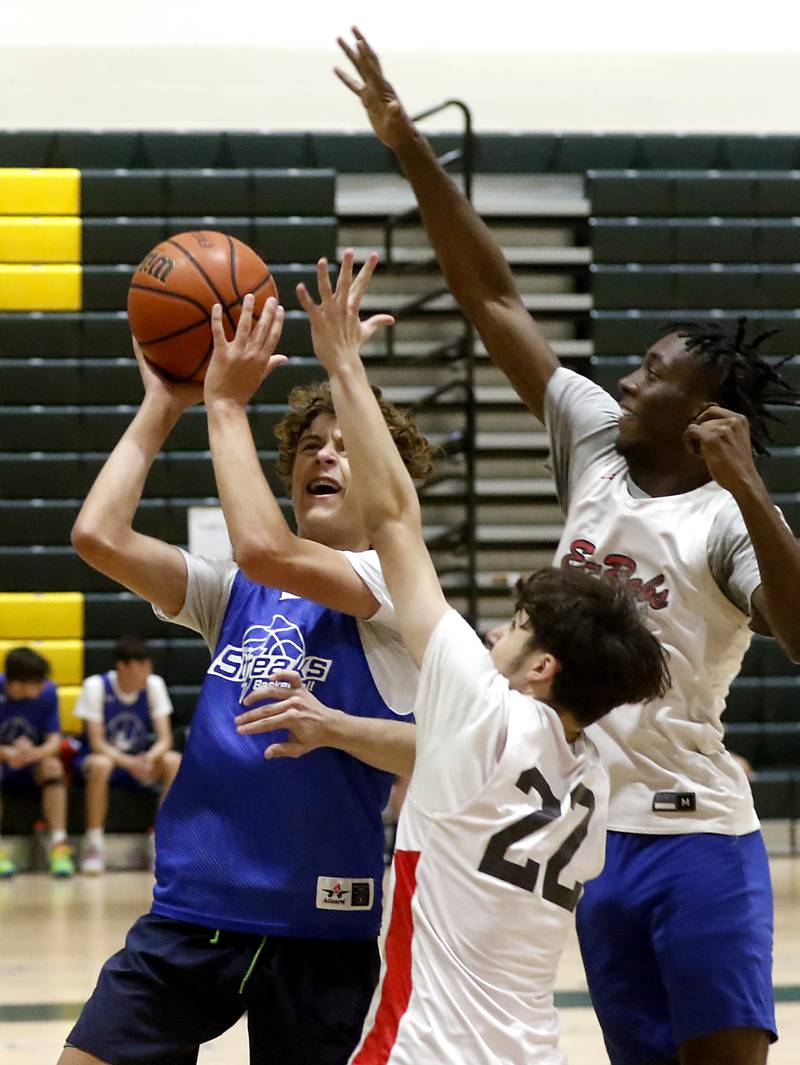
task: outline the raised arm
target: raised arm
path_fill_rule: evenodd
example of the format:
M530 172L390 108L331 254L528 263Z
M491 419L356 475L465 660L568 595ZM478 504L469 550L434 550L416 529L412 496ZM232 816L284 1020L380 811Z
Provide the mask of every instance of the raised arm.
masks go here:
M318 281L321 303L316 306L303 285L298 286L298 298L310 317L315 354L328 371L335 410L344 439L364 525L381 562L383 574L392 597L403 642L416 663L420 665L431 633L448 607L423 538L419 503L414 485L402 461L368 381L359 353L363 344L383 325L394 324L390 316L378 315L362 323L359 319L359 305L377 262L376 254L370 257L354 282L352 278L353 252L345 252L335 294L331 289L325 259L318 263Z
M169 616L177 614L183 606L187 583L186 565L179 548L133 530L133 522L150 468L183 410L201 399L201 386L192 384L168 384L147 363L134 341L134 347L145 387L144 399L137 413L100 471L80 511L72 531L72 543L81 558L91 566L152 603Z
M236 334L230 343L225 337L219 304L213 310L214 351L205 379L204 392L208 421L210 446L219 495L237 563L248 578L261 584L282 589L360 618L370 618L379 607L376 599L340 551L294 534L287 523L263 472L247 415L247 405L266 376L288 360L275 353L283 324L283 308L270 298L260 319L254 326L252 314L253 296L247 295Z
M503 371L527 407L542 420L546 386L559 361L534 320L525 308L505 257L495 238L437 160L431 146L409 118L391 84L384 77L378 57L361 33L354 28L354 46L339 37L339 44L361 78L361 84L343 70L336 68L337 77L361 100L378 138L394 151L418 201L420 213L449 288L464 313L477 328L494 363Z

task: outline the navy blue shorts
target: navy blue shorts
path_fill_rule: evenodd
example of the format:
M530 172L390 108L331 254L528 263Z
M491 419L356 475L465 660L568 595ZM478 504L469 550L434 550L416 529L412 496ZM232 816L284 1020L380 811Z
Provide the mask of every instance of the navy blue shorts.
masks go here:
M772 984L773 901L767 856L760 831L738 837L705 833L661 836L609 831L605 867L600 877L588 882L577 912L578 936L592 999L612 1065L635 1065L677 1057L677 1047L687 1040L732 1027L759 1028L777 1039Z
M379 973L378 947L374 940L310 940L216 931L147 913L132 926L123 949L109 959L101 970L96 987L65 1043L113 1065L195 1065L200 1045L223 1034L247 1011L251 1065L345 1065L357 1042Z
M36 782L34 774L35 766L30 765L15 769L11 769L4 763L0 768L0 788L10 793L26 793L40 791L42 787Z

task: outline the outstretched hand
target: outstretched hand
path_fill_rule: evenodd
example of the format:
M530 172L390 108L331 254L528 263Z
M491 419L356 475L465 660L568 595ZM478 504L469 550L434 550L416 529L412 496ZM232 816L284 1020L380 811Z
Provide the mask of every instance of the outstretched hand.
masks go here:
M300 304L310 318L313 345L316 356L330 374L338 367L357 360L361 349L382 327L394 325L394 318L387 314L377 314L361 322L359 316L360 304L378 261L378 253L372 253L353 280L353 249L347 249L344 255L335 291L331 288L327 259L319 259L317 266L317 275L320 303L315 304L304 284L298 284L297 293Z
M702 457L712 478L722 487L735 494L737 488L758 475L753 459L750 430L747 418L743 415L712 404L702 411L684 432L684 444L690 452Z
M245 698L245 705L251 706L262 700L271 700L267 705L262 705L238 715L235 719L238 734L249 735L286 729L290 732L286 741L272 744L264 751L264 758L299 757L319 747L328 745L334 720L342 711L328 708L304 687L301 676L294 670L281 670L273 673L268 683Z
M207 406L216 400L230 400L244 407L249 402L263 381L274 369L288 361L286 356L274 353L283 329L284 309L272 296L267 300L259 319L254 323L254 296L250 293L244 297L242 310L233 340L228 341L223 326L221 304L215 304L212 310L211 324L214 341L214 349L205 378L204 397Z
M363 84L355 80L350 74L338 67L334 68L336 75L361 101L366 111L374 131L383 144L394 150L415 137L415 128L392 86L384 77L378 57L358 28L352 27L355 42L353 46L341 37L337 38L337 42L361 78Z

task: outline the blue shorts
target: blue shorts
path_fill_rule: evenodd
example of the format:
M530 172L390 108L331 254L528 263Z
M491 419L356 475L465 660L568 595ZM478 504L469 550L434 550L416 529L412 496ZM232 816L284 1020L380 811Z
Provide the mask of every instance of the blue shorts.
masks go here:
M590 991L612 1065L634 1065L677 1058L677 1047L684 1041L733 1027L761 1028L777 1040L772 983L773 902L767 854L759 831L738 837L706 833L662 836L609 831L605 867L600 877L588 882L577 912L577 930Z
M0 788L10 793L22 793L39 792L42 787L35 781L34 771L36 767L32 765L24 766L17 769L11 769L4 763L0 768Z
M99 974L97 985L65 1043L113 1065L196 1065L199 1045L223 1034L247 1011L251 1065L345 1065L357 1043L379 973L378 947L374 940L310 940L212 930L147 913L131 927L123 949L109 959Z

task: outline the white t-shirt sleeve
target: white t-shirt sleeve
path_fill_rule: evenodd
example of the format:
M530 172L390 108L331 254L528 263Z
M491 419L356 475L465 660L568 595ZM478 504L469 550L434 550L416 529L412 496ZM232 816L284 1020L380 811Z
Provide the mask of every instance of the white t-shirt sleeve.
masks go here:
M508 721L510 692L507 681L495 668L488 651L468 623L455 610L448 610L431 634L423 659L415 709L417 724L417 757L410 788L416 803L428 812L452 811L470 800L481 790L497 763L505 742Z
M368 621L386 626L396 631L397 627L393 603L383 575L379 557L376 551L370 549L362 552L346 551L342 552L378 602L378 610Z
M75 715L83 720L103 722L104 718L104 688L102 676L98 675L91 675L84 680L74 710Z
M572 488L591 463L613 453L617 436L617 425L620 413L618 404L604 389L587 378L560 366L551 377L545 393L545 424L548 432L551 452L550 461L560 503L565 513L569 505Z
M723 594L741 611L748 616L752 613L751 601L753 593L761 585L761 575L755 551L743 517L735 499L731 496L720 509L712 524L707 543L707 555L709 567L716 582ZM776 507L784 523L789 527L780 509Z
M147 680L147 692L148 704L151 717L170 716L173 712L173 708L164 679L160 675L151 674Z
M212 654L216 646L233 584L238 568L232 560L212 559L192 555L180 548L186 562L187 570L187 585L186 598L182 608L175 616L168 616L154 606L155 614L163 620L181 625L201 634Z
M378 554L373 549L361 552L343 552L355 571L362 579L379 603L377 612L369 619L359 619L357 623L363 647L372 675L382 699L397 714L405 716L413 713L419 672L404 645L399 633L395 611L382 571Z

